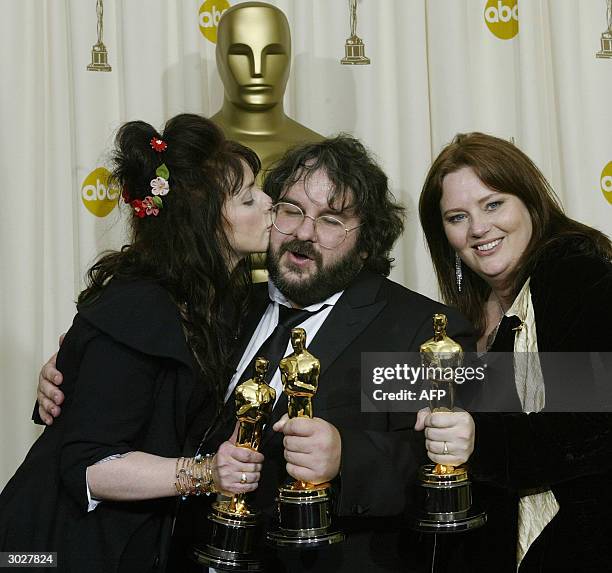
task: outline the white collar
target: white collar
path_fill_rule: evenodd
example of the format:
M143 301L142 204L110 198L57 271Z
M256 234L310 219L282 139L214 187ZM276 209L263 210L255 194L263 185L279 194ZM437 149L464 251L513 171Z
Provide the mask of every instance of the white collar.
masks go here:
M529 277L516 297L511 306L505 314L506 317L516 316L523 322L525 322L527 317L530 300L530 279Z
M288 307L292 307L290 303L283 293L275 286L271 280L268 280L268 293L271 301ZM345 291L343 290L333 294L325 300L320 302L315 303L304 308L304 309L312 312L316 312L325 306L334 306L335 304Z

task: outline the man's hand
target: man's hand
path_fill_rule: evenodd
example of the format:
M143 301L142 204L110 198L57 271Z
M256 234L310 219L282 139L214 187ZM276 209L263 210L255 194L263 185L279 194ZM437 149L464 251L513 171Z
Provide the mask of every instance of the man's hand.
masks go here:
M285 448L284 455L287 462L286 467L287 473L295 479L315 484L327 482L336 477L340 471L341 455L341 438L337 429L331 424L320 418L312 418L298 417L289 419L286 413L273 427L274 431L281 432L285 435L283 443Z
M39 375L37 391L38 411L40 417L46 425L51 425L56 417L60 415L61 411L60 405L64 402L64 393L57 387L63 383L63 376L56 368L57 351L50 358L42 368ZM59 339L59 347L62 344L65 334L62 334Z
M222 443L214 457L213 468L213 478L218 490L227 495L251 492L257 489L264 456L260 453L244 447L235 446L238 430L237 423L233 435L226 441ZM243 476L247 481L242 480Z
M425 430L426 446L429 458L435 463L445 465L459 466L468 460L474 449L475 427L473 419L468 412L458 410L451 412L431 412L428 407L418 412L415 430L419 431Z

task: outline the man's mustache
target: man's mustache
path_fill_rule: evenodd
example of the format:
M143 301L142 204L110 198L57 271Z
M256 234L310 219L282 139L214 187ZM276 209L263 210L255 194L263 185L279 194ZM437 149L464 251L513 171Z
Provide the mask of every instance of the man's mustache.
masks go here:
M281 255L288 251L305 256L315 261L319 267L322 265L322 255L316 250L311 242L301 241L297 239L294 239L281 245L279 249L279 259Z

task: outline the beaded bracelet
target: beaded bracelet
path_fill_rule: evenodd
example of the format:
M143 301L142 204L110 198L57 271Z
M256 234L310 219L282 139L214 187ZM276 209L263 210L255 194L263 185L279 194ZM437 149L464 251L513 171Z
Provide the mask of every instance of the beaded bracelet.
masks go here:
M194 495L198 496L204 493L208 495L217 491L213 477L213 454L207 454L203 456L199 454L193 458L187 458L181 457L176 460L176 479L175 486L178 493L184 498L190 495Z

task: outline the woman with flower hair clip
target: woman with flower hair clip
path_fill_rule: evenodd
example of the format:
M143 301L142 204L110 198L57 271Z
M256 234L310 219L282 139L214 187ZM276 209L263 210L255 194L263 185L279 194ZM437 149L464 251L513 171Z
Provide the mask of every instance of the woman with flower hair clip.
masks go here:
M253 491L257 486L263 455L225 442L220 457L181 458L188 438L212 424L223 404L232 347L246 303L250 281L248 254L267 250L271 201L254 183L261 164L253 151L226 138L211 121L193 114L181 114L168 121L162 134L141 120L124 124L116 135L113 178L120 187L130 218L131 242L118 251L104 253L88 271L86 288L78 297L77 314L57 356L57 363L64 376L65 414L42 434L0 496L0 551L56 551L59 571L164 571L177 497L220 491L227 494Z

